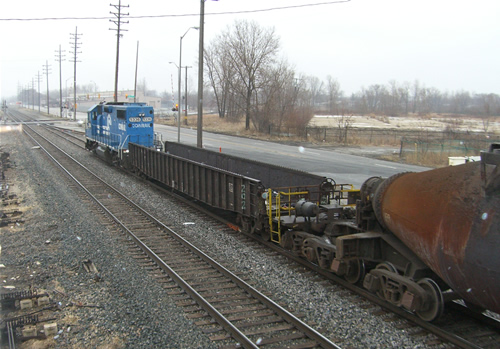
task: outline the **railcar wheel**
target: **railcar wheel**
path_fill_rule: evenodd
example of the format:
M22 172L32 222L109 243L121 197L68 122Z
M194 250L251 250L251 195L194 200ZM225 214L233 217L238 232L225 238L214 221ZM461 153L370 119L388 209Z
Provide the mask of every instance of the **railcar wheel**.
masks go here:
M428 296L427 305L424 309L415 311L416 313L421 319L429 322L433 321L437 319L443 314L444 308L444 302L442 293L438 285L433 280L428 278L424 278L417 282L426 292Z
M397 269L396 268L392 263L388 262L381 262L383 263L379 263L376 267L376 269L380 269L385 270L392 272L397 273Z
M344 277L349 283L354 284L355 284L360 281L365 277L366 271L365 265L363 260L358 258L356 258L356 259L349 262L346 274L345 273Z
M397 274L397 270L393 264L389 262L382 262L376 266L376 269L384 270L395 273ZM383 299L387 299L386 295L384 291L386 288L386 281L388 280L383 280L381 289L380 290L376 292L377 296Z
M302 248L302 254L308 261L317 265L318 263L318 258L316 249L316 245L314 240L320 240L316 238L308 238L303 241Z

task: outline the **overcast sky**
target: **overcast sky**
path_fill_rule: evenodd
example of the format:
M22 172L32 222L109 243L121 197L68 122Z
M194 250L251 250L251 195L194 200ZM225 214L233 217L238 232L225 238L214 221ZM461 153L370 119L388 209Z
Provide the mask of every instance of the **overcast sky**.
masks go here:
M254 20L264 27L274 27L281 44L281 55L295 68L297 75L313 75L323 80L330 75L338 80L343 91L348 94L374 84L385 84L391 80L413 82L418 79L421 85L449 92L463 90L479 93L500 93L500 0L357 0L333 2L325 0L221 0L205 2L205 44L238 19ZM116 32L108 29L117 27L108 20L116 10L109 3L118 4L118 0L19 0L3 1L0 10L1 49L0 53L1 99L15 94L19 87L26 87L38 73L42 74L46 60L50 66L49 85L50 90L59 89L59 65L54 59L60 44L66 56L62 66L62 85L72 85L73 65L69 60L72 50L70 33L81 32L77 69L77 81L78 85L94 83L100 91L114 89L114 80L116 53ZM189 27L199 25L200 0L122 0L122 5L130 6L122 10L131 17L166 15L158 18L126 18L120 52L119 90L133 89L137 43L139 40L139 81L146 80L149 89L170 93L177 87L177 70L169 61L179 61L179 40ZM183 40L182 65L194 66L189 71L190 90L195 90L197 81L198 31L190 30ZM322 5L242 13L248 11L322 3ZM72 19L59 20L15 21L7 19L66 18ZM44 76L40 90L45 93L47 80ZM94 17L102 19L76 19Z

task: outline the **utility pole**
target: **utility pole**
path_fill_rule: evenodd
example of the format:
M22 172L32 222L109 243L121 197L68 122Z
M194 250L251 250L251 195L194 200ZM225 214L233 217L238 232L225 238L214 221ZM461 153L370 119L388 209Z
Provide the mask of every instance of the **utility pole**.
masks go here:
M66 56L61 53L66 51L61 51L61 45L59 45L59 51L55 51L56 53L58 52L58 55L56 55L56 59L55 59L59 64L60 90L59 97L60 103L60 116L62 119L62 109L63 111L62 102L62 82L61 63L64 59L62 58Z
M49 100L50 102L49 93L49 80L48 76L50 72L50 66L48 65L48 61L46 61L46 65L42 66L44 67L44 73L46 74L47 84L47 114L50 114L50 109L49 104L50 106Z
M77 78L76 80L77 73L76 75L77 69L76 71L77 62L82 62L77 60L77 54L82 52L77 50L81 47L80 46L79 39L82 34L78 34L77 29L77 27L75 27L75 34L70 33L70 38L75 42L70 42L71 45L73 45L73 51L70 51L70 53L73 53L74 57L69 61L74 63L74 107L73 120L76 120L77 103L76 102L76 84Z
M26 108L29 109L30 95L30 84L28 81L26 88L27 101L27 105Z
M32 88L32 108L34 111L35 99L35 85L34 78L32 78L32 86L31 84Z
M197 129L197 148L203 148L202 142L203 112L203 74L204 42L204 12L205 0L200 0L200 14L199 37L199 45L198 68L198 98Z
M38 89L38 110L40 114L40 83L42 79L42 76L40 76L40 72L38 71L37 75Z
M18 80L17 87L17 93L16 97L17 101L21 100L21 107L22 105L22 86L21 88L20 84Z
M117 29L111 29L109 30L115 30L117 33L116 63L115 72L115 81L114 98L114 102L117 102L118 96L118 82L119 60L119 51L120 37L122 36L121 31L128 31L121 28L121 24L128 24L129 22L122 22L122 16L127 16L130 14L121 14L121 7L129 7L129 5L121 5L121 0L120 0L118 5L109 4L117 10L117 12L109 12L117 18L114 20L110 19L110 22L116 23Z
M136 90L137 88L137 79L138 63L138 59L139 45L139 41L137 41L136 61L135 75L134 90L134 103L136 102L137 94Z

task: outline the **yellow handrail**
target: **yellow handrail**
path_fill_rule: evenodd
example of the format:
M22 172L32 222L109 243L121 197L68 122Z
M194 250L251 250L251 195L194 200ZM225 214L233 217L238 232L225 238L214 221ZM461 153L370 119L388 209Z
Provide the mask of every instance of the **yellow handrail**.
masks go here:
M309 197L311 193L310 191L292 191L292 188L285 188L289 191L280 191L276 192L271 188L267 188L267 200L268 202L267 211L269 223L270 240L277 243L281 243L281 213L287 211L290 217L293 210L291 197L294 196ZM339 189L335 189L331 192L336 196L332 198L330 195L330 199L336 200L340 206L347 207L355 206L355 204L348 204L349 197L349 193L359 193L359 189L354 189L354 186L350 184L338 184L334 187ZM286 207L281 207L281 197L287 198Z
M269 226L270 232L270 239L272 242L281 243L281 211L288 211L289 216L293 209L291 203L290 199L292 195L306 195L310 193L308 191L294 192L290 192L290 187L288 192L279 191L276 195L275 210L274 218L273 216L273 191L270 187L268 190L268 199L269 203L268 208ZM289 197L288 204L286 208L281 208L281 195ZM273 230L273 218L277 219L277 230Z
M281 225L280 227L281 219L280 221L281 211L280 207L281 205L281 199L279 193L276 196L276 204L277 210L276 208L277 215L276 213L277 221L277 231L273 231L273 195L272 190L270 187L268 190L268 203L269 201L268 208L269 225L270 233L270 240L273 242L280 243L281 241ZM274 235L277 235L277 239L274 238Z

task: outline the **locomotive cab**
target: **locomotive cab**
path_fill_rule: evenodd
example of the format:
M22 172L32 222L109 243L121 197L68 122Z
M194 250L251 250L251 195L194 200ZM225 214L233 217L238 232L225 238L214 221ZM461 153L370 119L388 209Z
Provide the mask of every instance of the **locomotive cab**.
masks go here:
M95 105L87 111L86 134L86 148L97 153L108 161L119 161L123 159L128 150L128 146L130 142L147 147L152 147L155 145L154 124L154 108L143 103L108 102Z

